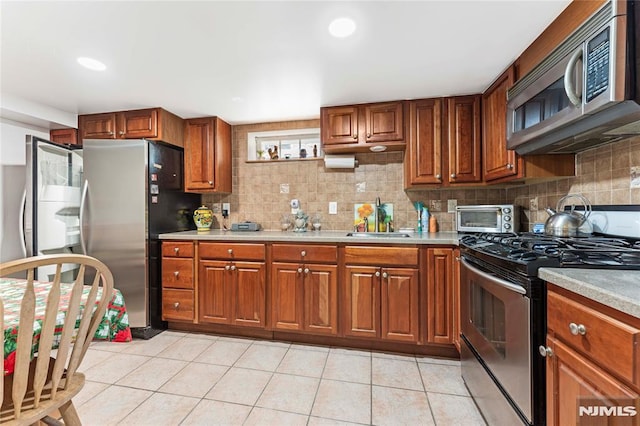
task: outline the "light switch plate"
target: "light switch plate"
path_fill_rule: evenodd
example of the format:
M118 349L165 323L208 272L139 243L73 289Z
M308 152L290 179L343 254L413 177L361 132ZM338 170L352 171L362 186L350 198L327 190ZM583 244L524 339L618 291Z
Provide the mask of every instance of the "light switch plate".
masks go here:
M329 214L337 215L337 202L333 201L329 202Z

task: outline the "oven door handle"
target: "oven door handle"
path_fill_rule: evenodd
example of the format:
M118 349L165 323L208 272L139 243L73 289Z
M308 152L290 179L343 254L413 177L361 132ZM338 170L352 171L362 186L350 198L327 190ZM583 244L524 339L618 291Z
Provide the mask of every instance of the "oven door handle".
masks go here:
M505 288L511 291L516 292L523 295L526 295L526 290L522 287L501 279L483 271L475 267L465 260L464 257L461 257L461 263L469 269L475 273L495 283L500 286Z

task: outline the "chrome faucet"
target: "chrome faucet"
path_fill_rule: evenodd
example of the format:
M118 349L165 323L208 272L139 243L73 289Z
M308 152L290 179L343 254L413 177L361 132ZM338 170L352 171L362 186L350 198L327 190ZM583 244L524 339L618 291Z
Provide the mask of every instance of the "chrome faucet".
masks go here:
M379 215L379 210L381 206L381 202L380 197L376 197L376 204L374 218L375 222L374 223L374 231L376 232L380 232Z

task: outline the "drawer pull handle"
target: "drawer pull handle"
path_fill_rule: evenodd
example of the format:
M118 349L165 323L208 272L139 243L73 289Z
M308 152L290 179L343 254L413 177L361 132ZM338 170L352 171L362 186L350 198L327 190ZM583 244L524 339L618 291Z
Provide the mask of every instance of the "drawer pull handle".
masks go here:
M540 345L538 349L541 356L546 357L551 357L553 356L553 352L552 349L543 345Z
M175 271L174 274L174 275L177 279L179 275L179 271Z
M301 251L301 256L304 257L306 256L306 251L302 250L304 251Z
M179 302L175 302L173 305L176 310L178 309L180 304Z
M229 255L233 255L233 249L228 249L228 253Z
M229 268L233 271L237 270L236 269L236 266L234 265L233 265Z
M305 274L308 274L310 272L309 268L305 268L304 271Z
M586 333L586 327L582 324L570 323L569 326L570 331L572 335L576 335L574 336L580 335L584 336Z
M225 270L228 270L226 271L230 270L230 266L228 265L226 265L225 268Z
M174 251L177 255L179 252L179 247L174 247Z
M303 269L302 268L298 268L297 271L298 273L302 273L303 271Z

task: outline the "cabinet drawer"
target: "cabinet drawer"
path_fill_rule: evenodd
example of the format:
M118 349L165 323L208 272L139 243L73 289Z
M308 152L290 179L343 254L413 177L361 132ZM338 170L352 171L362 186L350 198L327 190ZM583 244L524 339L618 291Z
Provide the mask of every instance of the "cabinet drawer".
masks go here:
M418 248L390 247L360 246L345 246L345 264L352 264L368 265L379 266L384 265L403 266L412 266L418 264Z
M593 360L597 364L617 375L634 383L638 384L638 380L634 374L634 366L639 363L637 346L640 330L599 311L583 305L560 294L548 291L548 329L570 346ZM571 333L570 325L584 326L585 335Z
M194 244L191 242L162 242L162 257L193 257L194 253Z
M162 320L180 320L193 321L195 317L194 312L194 292L191 290L185 290L163 289L162 302Z
M202 259L245 260L265 260L265 245L263 244L221 243L199 243L199 257Z
M316 262L337 263L337 247L329 245L304 245L282 244L273 244L272 249L273 260L276 261L301 262Z
M165 258L162 259L162 286L164 287L192 289L194 288L193 279L193 259L189 258Z

